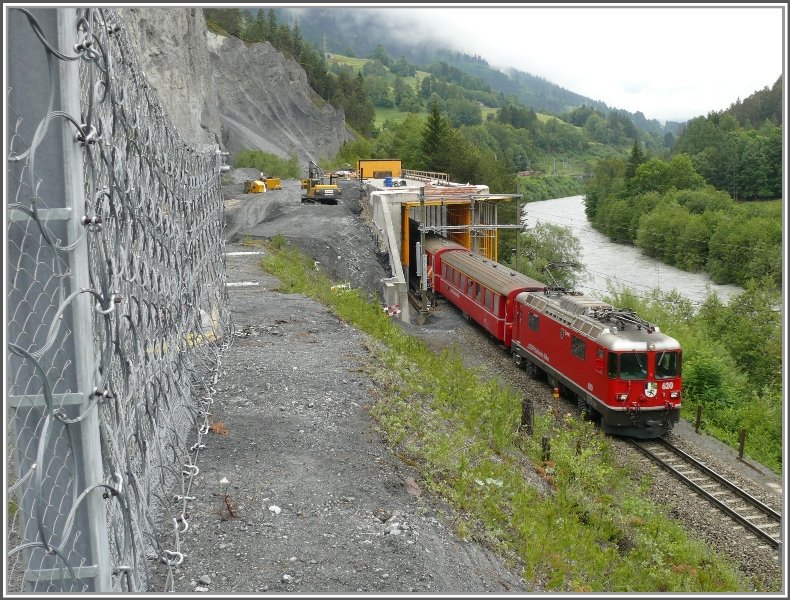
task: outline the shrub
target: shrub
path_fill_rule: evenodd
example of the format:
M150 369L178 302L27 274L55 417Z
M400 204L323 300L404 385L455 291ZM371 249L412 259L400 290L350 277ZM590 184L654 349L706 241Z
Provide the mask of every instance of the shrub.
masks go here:
M239 152L234 161L234 167L239 168L253 168L262 172L271 177L279 177L285 179L300 179L302 175L302 171L300 167L296 156L285 159L276 155L256 150L244 150Z

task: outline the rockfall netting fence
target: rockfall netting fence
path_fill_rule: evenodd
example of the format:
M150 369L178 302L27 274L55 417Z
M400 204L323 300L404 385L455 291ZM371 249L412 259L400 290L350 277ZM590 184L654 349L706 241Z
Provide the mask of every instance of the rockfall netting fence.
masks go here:
M6 8L7 32L6 303L6 592L126 592L172 586L173 569L184 559L179 537L188 527L187 503L191 497L203 437L209 430L209 411L224 344L232 340L226 290L220 173L227 169L217 146L191 146L183 141L141 70L124 24L114 9Z

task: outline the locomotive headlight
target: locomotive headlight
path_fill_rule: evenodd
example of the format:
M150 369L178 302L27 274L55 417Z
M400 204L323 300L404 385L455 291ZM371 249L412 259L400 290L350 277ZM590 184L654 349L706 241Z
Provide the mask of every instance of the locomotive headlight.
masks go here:
M670 398L672 399L676 399L680 398L681 394L681 392L679 391L673 391L671 392L670 393Z
M627 393L623 393L619 394L616 394L616 400L621 402L625 402L626 401L628 396Z

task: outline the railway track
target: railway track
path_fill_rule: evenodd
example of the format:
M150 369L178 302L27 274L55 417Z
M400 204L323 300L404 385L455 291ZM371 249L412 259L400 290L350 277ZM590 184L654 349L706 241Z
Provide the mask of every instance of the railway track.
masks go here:
M781 545L781 515L699 461L662 438L648 440L631 440L632 444L643 454L679 479L697 494L703 497L746 529L775 549L779 549Z

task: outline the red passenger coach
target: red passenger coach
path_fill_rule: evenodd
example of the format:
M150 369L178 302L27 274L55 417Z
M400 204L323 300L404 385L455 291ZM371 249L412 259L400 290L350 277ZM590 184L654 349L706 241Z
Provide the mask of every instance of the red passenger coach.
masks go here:
M545 289L545 285L505 266L473 253L463 246L442 238L426 238L424 249L428 257L429 277L434 292L446 298L508 348L510 348L515 298L520 293L526 291L541 291Z
M539 370L545 372L551 386L558 386L575 394L581 409L589 414L593 411L601 416L601 423L605 432L644 438L658 437L669 431L679 419L681 403L681 348L677 340L660 332L657 327L641 319L630 311L619 309L592 297L527 292L519 294L517 298L511 350L515 364L524 366L534 374Z

